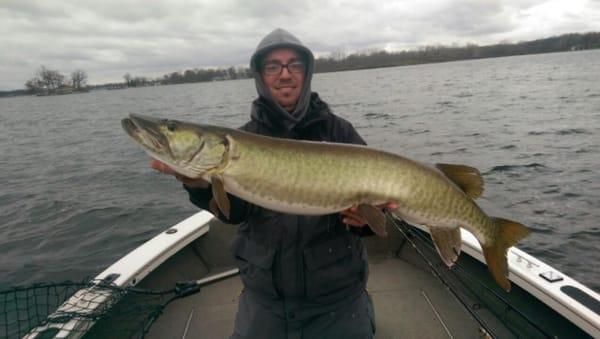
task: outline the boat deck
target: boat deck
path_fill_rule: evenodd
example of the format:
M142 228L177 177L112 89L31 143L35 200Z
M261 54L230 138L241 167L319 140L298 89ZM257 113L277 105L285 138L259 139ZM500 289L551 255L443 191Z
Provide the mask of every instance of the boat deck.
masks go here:
M441 282L432 275L410 246L403 246L401 250L401 236L392 234L384 239L373 237L364 240L369 252L370 270L368 289L374 301L377 327L376 338L443 338L447 337L474 338L481 338L478 324ZM169 305L151 328L147 338L185 337L190 338L227 338L232 332L239 296L242 290L242 285L238 275L214 284L203 287L200 293L175 301ZM142 282L143 287L158 288L172 286L173 282L198 279L204 276L218 273L232 267L228 251L224 251L228 246L233 230L230 226L218 224L211 227L211 231L172 257Z
M372 263L368 288L375 305L377 331L376 338L441 338L450 337L449 332L453 337L468 338L480 338L478 325L441 284L427 272L419 269L399 259L389 258L375 258ZM238 300L243 285L237 276L203 288L199 294L173 302L153 326L147 338L183 337L187 325L187 338L227 338L232 332Z

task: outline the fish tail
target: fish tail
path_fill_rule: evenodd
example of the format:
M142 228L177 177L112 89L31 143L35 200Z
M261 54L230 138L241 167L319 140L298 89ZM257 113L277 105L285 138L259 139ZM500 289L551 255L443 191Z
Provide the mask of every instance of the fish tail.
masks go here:
M508 279L508 273L507 252L509 248L530 234L530 230L525 226L517 222L501 218L491 217L492 221L496 226L497 230L495 241L487 246L482 246L483 251L488 268L497 283L506 291L510 291L510 283Z

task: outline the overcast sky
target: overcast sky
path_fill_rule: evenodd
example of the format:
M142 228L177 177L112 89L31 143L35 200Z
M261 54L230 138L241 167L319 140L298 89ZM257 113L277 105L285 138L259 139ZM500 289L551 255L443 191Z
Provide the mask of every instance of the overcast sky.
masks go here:
M318 55L341 51L350 52L373 48L412 49L431 44L489 44L504 41L515 42L572 32L600 31L600 0L414 0L384 1L362 0L329 1L319 0L272 1L266 0L218 0L206 1L184 0L60 0L0 0L0 90L23 88L26 80L33 77L41 65L68 75L77 68L87 72L91 84L122 81L125 72L136 76L157 77L173 71L212 66L247 65L249 57L259 40L274 28L281 27L295 34Z

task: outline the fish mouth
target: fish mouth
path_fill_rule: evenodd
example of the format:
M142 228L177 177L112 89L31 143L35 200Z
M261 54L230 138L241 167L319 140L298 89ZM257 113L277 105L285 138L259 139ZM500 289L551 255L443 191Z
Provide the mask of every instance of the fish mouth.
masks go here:
M163 124L164 120L146 116L134 114L130 114L129 118L126 118L121 121L122 126L126 133L153 155L170 156L171 152L168 140L161 131L159 127Z
M121 120L121 124L123 128L129 136L133 138L137 138L137 133L139 133L139 129L130 118L126 118Z

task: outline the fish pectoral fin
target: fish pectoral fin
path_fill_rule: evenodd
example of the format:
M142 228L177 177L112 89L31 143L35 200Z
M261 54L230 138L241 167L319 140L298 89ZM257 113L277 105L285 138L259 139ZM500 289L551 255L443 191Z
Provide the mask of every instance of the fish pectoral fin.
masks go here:
M212 175L211 179L213 198L218 208L228 220L230 216L230 203L226 192L224 187L224 183L222 177L217 175Z
M469 166L461 165L439 163L434 166L439 170L462 190L471 198L474 199L480 197L483 192L483 188L484 184L483 179L478 169Z
M386 227L386 219L385 215L381 209L372 205L365 204L361 204L357 206L357 211L367 222L367 223L374 233L382 237L387 236Z
M218 207L216 202L214 198L214 197L210 199L209 204L209 209L211 213L215 216L218 216L219 214L219 207Z
M429 226L430 235L437 250L443 262L449 267L453 266L457 259L461 251L461 247L462 243L461 238L460 227L453 228L435 227Z

